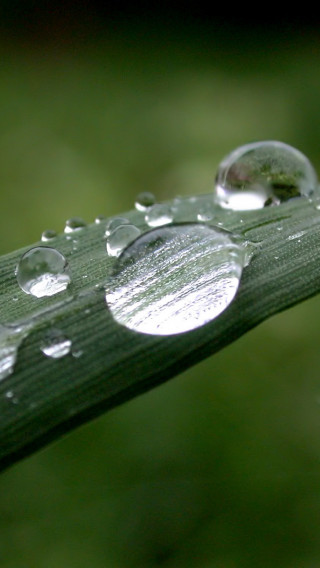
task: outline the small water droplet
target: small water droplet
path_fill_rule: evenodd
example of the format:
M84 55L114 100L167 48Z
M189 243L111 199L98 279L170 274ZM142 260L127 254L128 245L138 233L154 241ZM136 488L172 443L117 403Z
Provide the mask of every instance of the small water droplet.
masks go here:
M204 210L199 211L199 212L197 215L197 220L201 222L207 222L211 220L213 216L211 212L204 209Z
M76 231L78 231L86 227L86 223L85 222L82 218L78 217L74 217L67 220L65 225L64 232L67 234L72 233Z
M83 355L83 351L80 349L74 349L76 350L72 350L72 356L75 358L79 358Z
M12 404L17 405L19 402L19 400L15 395L13 391L10 390L5 393L5 398Z
M60 330L54 329L49 332L43 342L40 348L43 354L50 358L58 359L63 357L69 353L71 349L72 345L72 341L65 336Z
M106 217L102 215L100 215L95 218L95 223L97 224L104 223L102 222L106 221Z
M173 221L173 214L170 206L166 204L155 204L150 208L145 216L145 220L147 224L151 227L158 227L169 224Z
M145 211L149 209L150 207L154 205L156 200L154 194L153 194L149 192L143 192L138 194L135 201L135 208L139 211Z
M55 249L47 247L36 247L31 249L22 256L16 270L16 275L19 286L25 293L30 294L38 298L46 296L52 296L65 290L71 281L69 267L65 257L60 252Z
M196 223L185 223L154 229L142 235L126 248L116 262L111 276L106 286L106 299L107 305L116 321L130 329L147 334L170 335L192 330L216 318L232 301L237 291L243 268L247 262L248 253L242 243L227 231Z
M72 249L73 251L77 251L79 247L79 241L76 239L72 239Z
M127 224L118 226L108 237L106 246L108 255L118 257L125 248L140 235L140 231L135 225Z
M47 242L52 240L56 238L57 236L57 235L56 231L52 230L46 230L42 233L41 237L41 241L43 242Z
M109 220L106 226L105 235L107 238L118 226L123 225L130 224L130 221L126 218L120 217L116 217Z
M17 357L19 347L23 339L27 336L30 326L15 326L7 327L0 324L0 381L4 379L8 376L13 373L14 367Z
M277 205L290 199L302 196L311 198L318 185L317 176L313 167L307 157L298 150L286 144L276 141L266 141L244 145L238 148L229 154L220 164L215 182L214 201L223 208L235 210L248 210L259 209L269 205Z

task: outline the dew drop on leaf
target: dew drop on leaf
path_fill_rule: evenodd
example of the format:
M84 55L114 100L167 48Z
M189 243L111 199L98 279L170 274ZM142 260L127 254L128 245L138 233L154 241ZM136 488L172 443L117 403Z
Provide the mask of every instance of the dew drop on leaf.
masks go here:
M159 227L171 223L173 220L173 214L170 206L166 204L154 204L148 211L145 216L145 220L147 224L151 227Z
M26 325L8 326L0 325L0 381L4 379L8 376L13 373L15 364L17 359L18 351L20 345L22 341L28 334L30 326Z
M226 209L239 210L250 210L259 209L269 205L278 205L293 198L304 196L310 198L314 193L318 184L316 172L307 157L298 150L286 144L276 141L263 141L242 146L234 150L220 164L215 181L214 196L214 202Z
M139 211L146 211L155 204L156 199L155 198L154 194L153 194L149 192L142 192L137 195L135 202L135 208Z
M104 215L100 215L95 218L95 222L96 224L100 224L104 222L105 220L106 222L106 217Z
M106 303L114 319L129 329L148 334L163 335L170 335L193 330L213 320L227 308L232 301L237 291L243 269L248 260L248 252L242 242L231 233L218 228L196 223L182 223L154 229L142 235L126 248L116 261L111 275L106 285Z
M78 217L74 217L67 220L65 225L64 232L67 234L72 233L76 231L78 231L86 227L86 223L85 222L82 218Z
M114 217L109 220L106 226L105 235L107 238L118 226L123 225L130 224L130 222L127 218L121 217Z
M44 339L40 348L43 354L50 358L57 359L62 358L70 352L72 345L72 341L65 336L60 330L54 329L49 332Z
M43 242L47 242L53 240L57 235L56 231L52 230L46 230L42 233L41 237L41 241Z
M9 390L5 393L5 399L6 397L7 401L14 405L17 405L19 403L19 399L15 395L13 391Z
M129 224L120 225L108 236L107 241L106 248L109 255L115 257L119 256L124 249L126 247L140 235L140 231L135 225Z
M65 290L70 283L71 279L69 268L66 258L57 250L49 247L34 247L28 251L21 257L16 270L16 275L19 286L25 293L30 294L38 298L46 296L52 296Z

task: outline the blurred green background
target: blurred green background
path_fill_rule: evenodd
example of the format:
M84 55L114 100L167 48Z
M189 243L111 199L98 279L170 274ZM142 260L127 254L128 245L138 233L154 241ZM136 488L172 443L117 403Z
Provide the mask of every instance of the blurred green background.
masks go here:
M162 386L88 424L3 473L0 482L0 568L148 568L153 566L215 568L319 568L320 556L320 296L271 319L223 351ZM242 143L273 138L289 143L307 154L320 174L320 39L316 27L304 22L275 26L208 20L169 13L151 14L79 10L69 1L65 10L28 11L32 3L4 3L0 52L0 245L2 254L38 240L43 229L63 230L64 222L69 216L80 216L90 223L99 214L110 216L132 208L135 195L144 190L154 192L159 200L211 191L216 170L224 155Z

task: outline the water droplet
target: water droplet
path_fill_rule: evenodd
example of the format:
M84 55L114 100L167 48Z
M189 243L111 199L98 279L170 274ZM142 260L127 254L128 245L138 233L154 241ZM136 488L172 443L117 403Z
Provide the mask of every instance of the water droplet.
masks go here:
M72 350L72 356L75 358L79 358L83 355L83 351L80 349L74 349L76 350Z
M140 231L135 225L127 224L118 226L108 237L106 246L108 254L115 257L119 256L124 249L126 247L140 235Z
M64 232L68 234L68 233L72 233L76 231L78 231L86 227L86 223L85 222L82 218L78 217L74 217L67 220L65 225Z
M243 268L247 262L248 253L243 244L230 233L221 229L195 223L183 223L155 229L142 235L126 248L116 262L111 276L106 286L106 302L115 320L129 329L144 333L160 335L170 335L192 330L216 318L232 301L237 291Z
M12 404L17 405L19 402L19 400L15 395L13 391L10 390L5 393L5 398Z
M235 210L248 210L259 209L269 205L277 205L290 199L301 196L311 197L317 187L317 176L313 167L307 157L298 150L286 144L276 141L265 141L245 145L238 148L229 154L220 164L216 178L214 196L215 202L224 208Z
M40 348L43 354L48 357L56 359L61 358L68 354L70 352L72 345L72 341L65 336L60 330L55 329L50 331L47 335Z
M148 192L143 192L138 194L135 201L135 208L139 211L145 211L149 209L150 207L154 205L156 200L154 195L152 193Z
M9 376L13 372L17 357L19 347L22 341L27 335L30 326L17 326L7 327L0 324L0 381Z
M212 214L210 211L202 210L197 214L197 220L201 222L207 222L211 220L212 220Z
M104 223L102 222L106 221L106 217L102 215L100 215L95 218L95 223L97 224Z
M53 240L57 235L56 231L52 230L46 230L42 233L41 237L41 241L43 242L47 242Z
M145 216L145 220L147 224L151 227L159 227L171 223L173 220L173 214L170 206L166 204L155 204L150 208Z
M121 217L116 217L111 219L110 219L106 227L105 236L109 236L117 227L121 225L130 224L130 222L128 219Z
M65 290L69 284L71 280L68 264L64 256L60 252L55 249L47 247L36 247L31 249L22 256L17 267L16 274L18 283L21 289L25 292L39 298L46 296L52 296Z

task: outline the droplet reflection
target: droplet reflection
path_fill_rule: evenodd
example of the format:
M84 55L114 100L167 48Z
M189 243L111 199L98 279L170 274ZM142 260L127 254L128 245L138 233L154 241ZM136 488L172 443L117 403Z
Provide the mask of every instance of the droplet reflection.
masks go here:
M243 245L228 232L201 224L192 223L173 225L152 230L142 235L126 248L117 260L112 274L106 286L106 302L115 320L129 329L144 333L160 335L170 335L192 330L216 318L232 301L237 291L243 268L247 261L248 254Z

